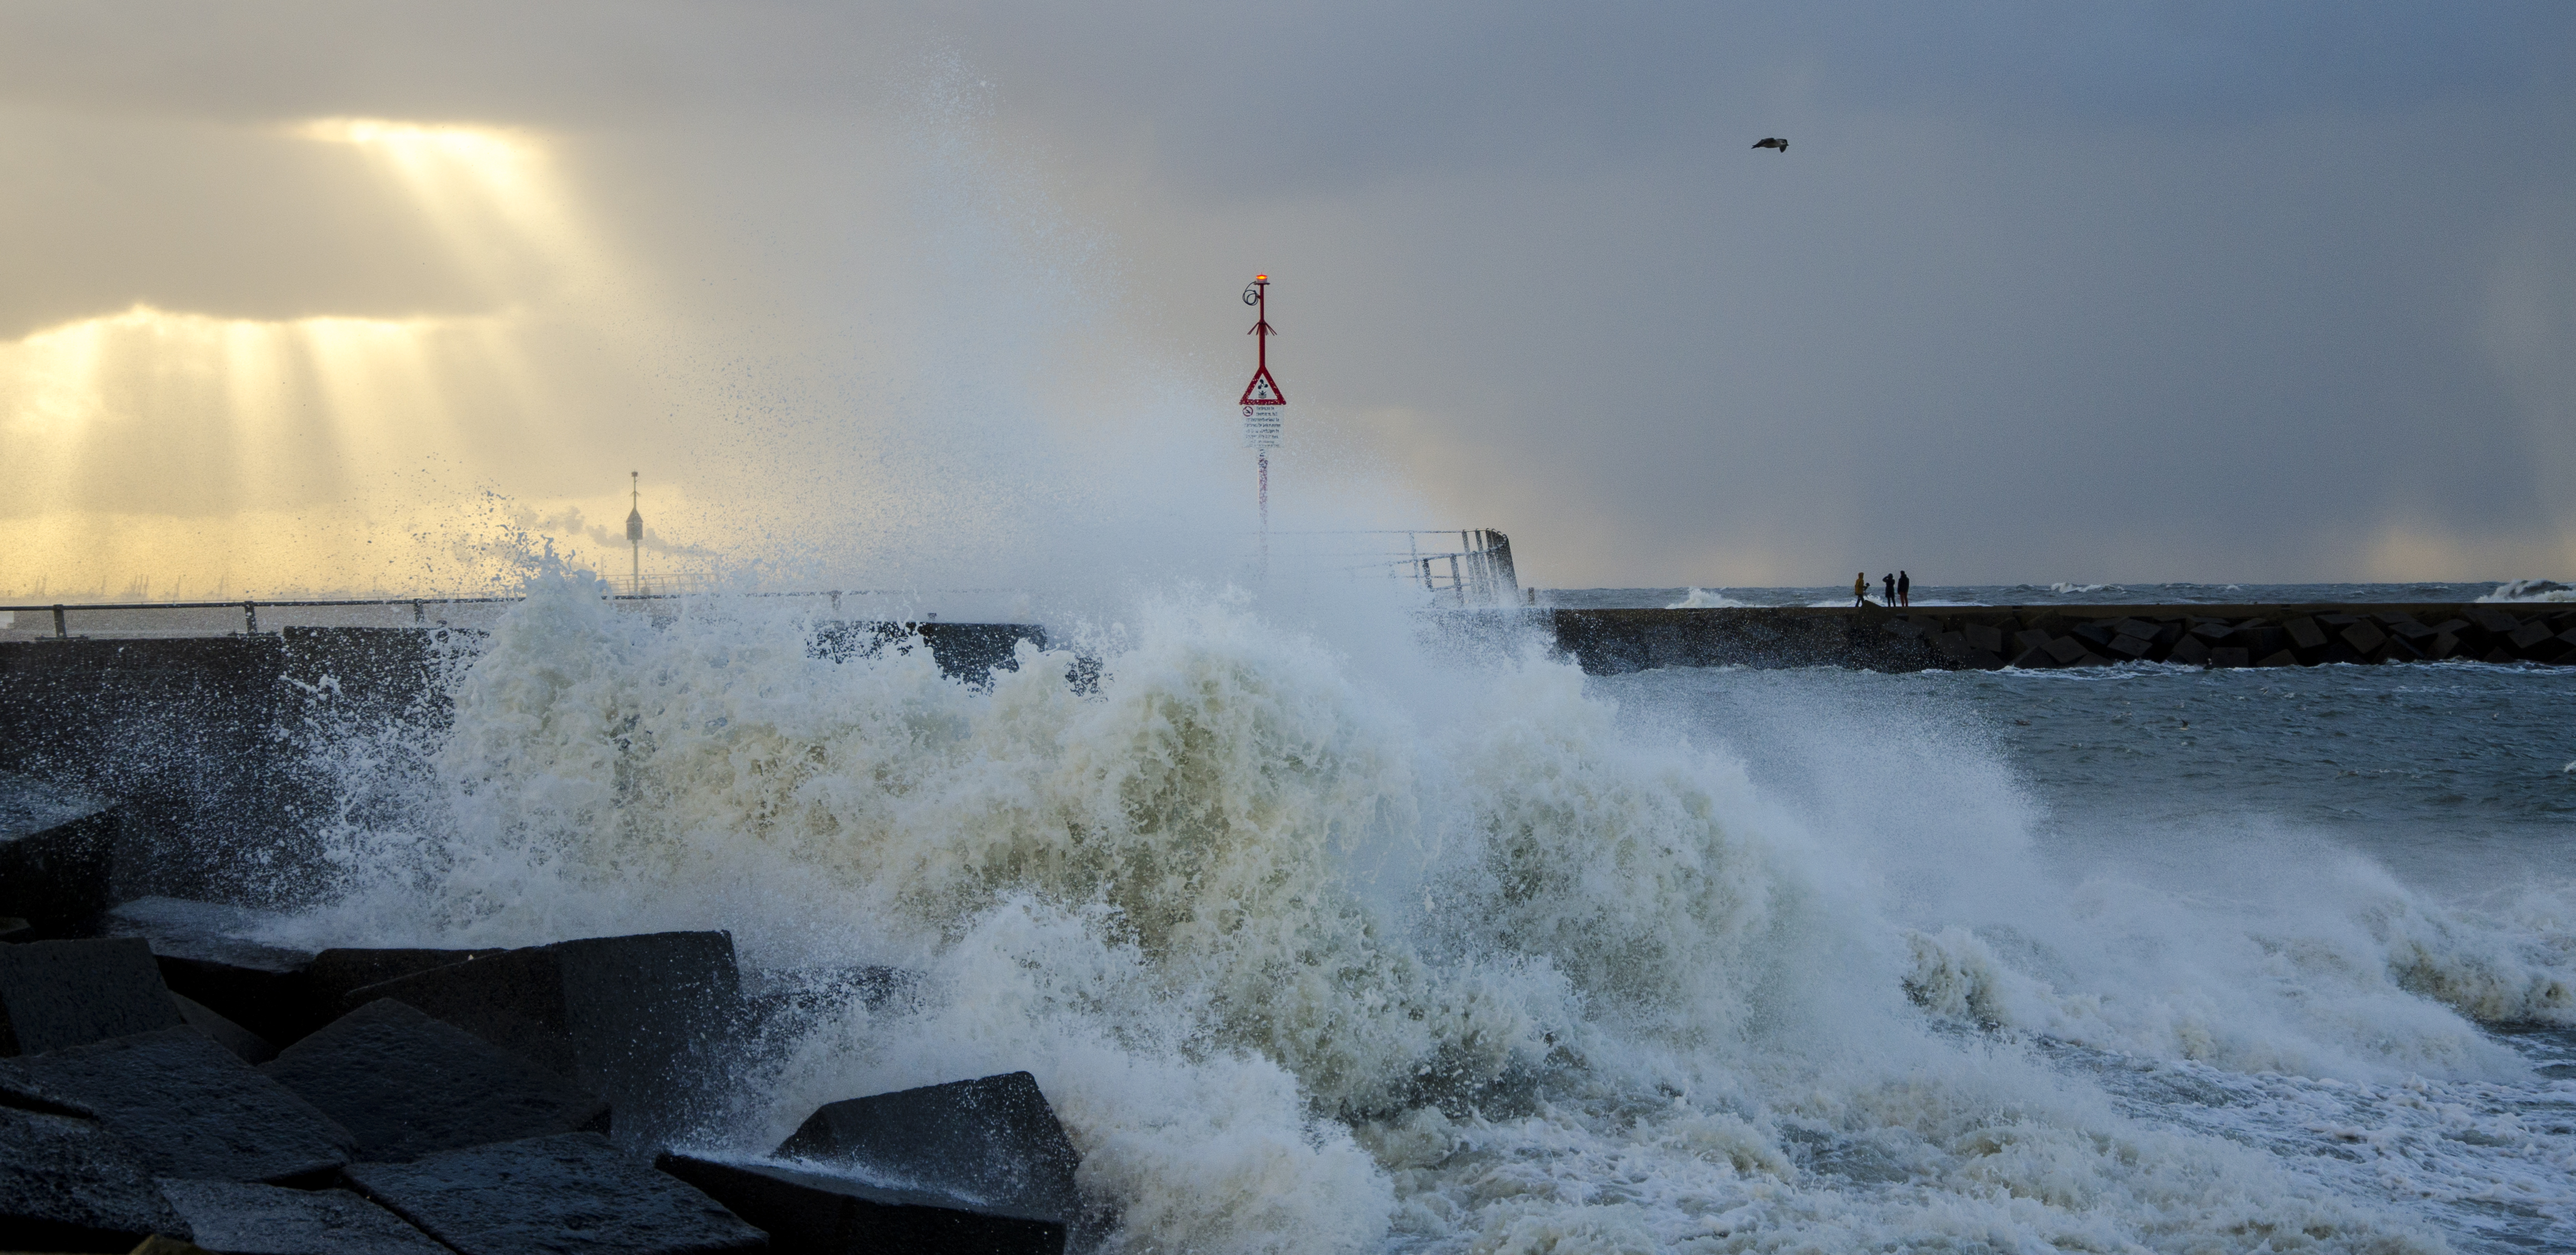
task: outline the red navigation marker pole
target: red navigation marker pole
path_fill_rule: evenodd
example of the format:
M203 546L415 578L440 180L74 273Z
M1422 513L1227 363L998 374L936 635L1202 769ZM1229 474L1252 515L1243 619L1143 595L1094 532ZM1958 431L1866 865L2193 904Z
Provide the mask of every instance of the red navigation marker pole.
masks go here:
M1256 336L1257 354L1256 371L1240 399L1246 445L1258 450L1261 556L1265 571L1267 562L1267 451L1278 443L1285 400L1266 366L1266 339L1277 332L1266 321L1266 275L1258 275L1242 292L1243 303L1257 307L1257 322L1248 334Z

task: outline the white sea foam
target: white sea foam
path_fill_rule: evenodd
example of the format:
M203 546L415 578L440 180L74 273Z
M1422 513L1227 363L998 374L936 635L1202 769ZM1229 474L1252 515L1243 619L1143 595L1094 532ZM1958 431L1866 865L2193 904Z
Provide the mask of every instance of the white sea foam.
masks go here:
M1669 604L1665 609L1738 608L1756 604L1740 601L1726 596L1724 590L1708 590L1692 587L1681 601Z
M2482 603L2530 602L2576 602L2576 588L2554 581L2533 579L2511 581L2497 586L2494 590L2477 598Z
M2404 1195L2135 1111L2120 1090L2030 1043L2089 1043L2127 1058L2389 1086L2419 1072L2437 1086L2508 1083L2516 1067L2463 1017L2568 1022L2569 929L2542 906L2518 920L2448 914L2357 864L2333 870L2313 909L2285 918L2098 879L2067 891L2030 863L2021 802L1991 759L1935 739L1851 739L1842 772L1916 771L1959 792L1894 847L1872 826L1756 789L1740 767L1593 691L1575 668L1532 655L1462 671L1391 636L1356 658L1221 598L1155 603L1093 633L1096 678L1075 654L1028 648L985 689L944 679L922 649L831 663L807 649L810 626L776 602L705 600L662 627L558 583L511 611L452 678L453 720L327 741L347 789L339 900L293 925L301 938L501 944L655 928L728 927L748 965L783 979L868 962L921 971L910 994L872 1007L852 999L781 1027L710 1144L757 1153L825 1100L1004 1069L1035 1071L1083 1155L1081 1181L1131 1251L2044 1249L2440 1250Z

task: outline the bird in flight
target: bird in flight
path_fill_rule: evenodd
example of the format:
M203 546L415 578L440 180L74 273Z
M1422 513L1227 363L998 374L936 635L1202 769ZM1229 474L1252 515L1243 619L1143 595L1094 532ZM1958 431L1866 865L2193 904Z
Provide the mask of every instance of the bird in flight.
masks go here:
M1789 145L1785 138L1775 137L1768 137L1759 141L1752 146L1755 149L1775 149L1783 153L1787 152Z

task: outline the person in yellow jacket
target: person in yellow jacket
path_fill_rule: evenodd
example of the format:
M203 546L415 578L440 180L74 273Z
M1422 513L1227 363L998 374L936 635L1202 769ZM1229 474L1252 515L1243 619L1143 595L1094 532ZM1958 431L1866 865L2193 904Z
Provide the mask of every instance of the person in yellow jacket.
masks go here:
M1856 573L1854 586L1855 604L1856 608L1866 605L1866 594L1868 582L1865 572Z

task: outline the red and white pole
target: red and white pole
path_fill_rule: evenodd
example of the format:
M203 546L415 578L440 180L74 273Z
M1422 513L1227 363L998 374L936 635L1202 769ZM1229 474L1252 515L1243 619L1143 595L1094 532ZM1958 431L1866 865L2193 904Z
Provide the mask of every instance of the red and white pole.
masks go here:
M1261 561L1266 575L1267 560L1268 449L1278 442L1286 399L1266 367L1266 339L1277 332L1266 321L1266 275L1258 275L1243 291L1244 302L1257 308L1256 324L1249 334L1256 336L1256 372L1241 398L1246 443L1257 450Z

